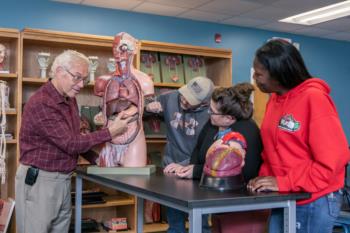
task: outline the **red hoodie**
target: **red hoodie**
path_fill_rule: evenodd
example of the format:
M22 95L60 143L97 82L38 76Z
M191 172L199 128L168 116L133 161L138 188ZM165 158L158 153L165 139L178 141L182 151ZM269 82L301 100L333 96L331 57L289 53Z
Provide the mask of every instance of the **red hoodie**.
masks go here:
M272 94L267 105L266 111L261 128L261 132L264 148L262 153L263 161L260 171L260 176L276 176L280 192L294 192L303 191L310 192L313 196L309 199L296 202L302 204L309 203L324 195L342 188L344 184L345 166L350 158L347 140L342 128L334 103L329 95L330 89L328 85L322 80L315 78L311 78L282 95Z

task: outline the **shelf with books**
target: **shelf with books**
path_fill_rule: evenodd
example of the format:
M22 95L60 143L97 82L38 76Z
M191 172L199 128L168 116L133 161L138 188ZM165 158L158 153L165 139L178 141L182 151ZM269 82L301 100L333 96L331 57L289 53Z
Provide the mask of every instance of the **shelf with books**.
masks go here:
M19 106L19 98L20 82L18 81L18 77L21 71L19 68L20 66L20 32L16 29L0 28L0 48L1 52L0 59L0 80L2 85L6 86L5 97L5 102L10 106L5 108L6 126L6 134L10 132L13 138L17 138L19 129L19 116L18 112ZM5 200L15 197L15 177L17 166L17 157L19 153L19 147L16 139L10 139L6 141L7 147L6 145L5 163L7 172L5 184L2 184L0 190L1 198ZM12 233L16 231L14 221L12 221L7 231ZM9 216L9 221L12 216Z
M134 197L130 196L113 195L109 195L102 198L104 199L105 203L97 204L85 204L81 207L84 209L95 208L104 208L109 207L122 206L133 205L135 204L135 200Z

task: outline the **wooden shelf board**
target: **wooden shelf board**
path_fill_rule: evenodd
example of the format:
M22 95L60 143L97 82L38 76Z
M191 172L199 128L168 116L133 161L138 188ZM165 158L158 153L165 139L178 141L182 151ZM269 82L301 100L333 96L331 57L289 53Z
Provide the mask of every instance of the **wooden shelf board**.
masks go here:
M164 144L168 141L164 138L147 138L147 135L146 137L146 143L155 144L165 143Z
M6 110L6 115L16 115L17 113L17 111L15 110Z
M93 233L137 233L135 231L131 230L126 230L112 231L101 230L98 232L90 232Z
M144 233L157 232L166 232L168 228L168 224L166 223L154 223L150 224L144 224ZM189 227L189 223L187 220L185 224L186 229L190 228ZM212 226L212 224L210 220L209 222L209 226Z
M135 202L134 198L130 197L121 196L117 196L111 195L112 196L103 197L104 200L106 200L106 203L100 204L90 204L82 205L83 210L84 209L93 208L102 208L119 206L134 205L135 203ZM74 206L73 208L75 208Z
M22 83L35 84L42 84L47 82L49 80L47 79L42 79L38 77L23 77L22 81L24 82Z
M166 87L179 88L183 86L184 85L186 84L171 83L154 83L154 86L157 87Z
M84 87L94 87L95 83L95 82L90 83L90 81L87 85L87 86Z
M12 139L10 140L6 140L6 143L9 144L16 144L17 142L17 140L16 139Z
M179 88L185 84L169 83L154 83L154 86L157 87L166 87L175 88ZM94 87L95 83L94 82L92 83L87 83L89 84L85 87Z
M17 78L17 74L15 73L0 73L0 78L10 79Z
M67 32L48 30L26 28L22 30L23 40L35 40L40 42L44 41L65 44L72 44L92 46L97 46L108 47L112 48L113 37L109 36L102 36L87 34L71 32Z
M177 44L160 42L141 40L141 50L159 52L164 52L182 54L193 55L210 57L217 58L231 58L232 56L232 51L228 49L215 48L211 48L200 46L193 46L191 45Z
M156 232L166 232L168 228L168 224L164 223L153 223L151 224L144 224L143 228L144 228L143 232L145 233Z
M23 81L24 83L33 84L42 84L47 82L49 80L47 79L42 79L38 77L23 77ZM169 83L154 83L154 86L157 87L166 87L179 88L185 84ZM90 83L86 86L89 87L94 87L94 83Z
M123 231L125 230L121 230L117 231L108 231L108 233L135 233L135 231L131 230ZM107 231L100 231L105 233Z
M18 39L19 37L19 31L18 29L4 28L0 28L0 36L3 37L13 38Z
M48 79L44 79L37 77L23 77L23 83L35 85L40 85L45 83L49 80ZM90 88L94 87L94 83L89 83L86 87Z

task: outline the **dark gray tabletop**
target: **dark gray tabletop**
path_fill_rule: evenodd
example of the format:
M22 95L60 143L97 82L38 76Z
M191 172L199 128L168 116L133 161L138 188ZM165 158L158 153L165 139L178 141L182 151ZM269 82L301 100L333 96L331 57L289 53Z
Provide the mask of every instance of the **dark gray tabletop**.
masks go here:
M254 193L250 192L245 189L236 191L227 191L223 192L201 188L199 186L199 181L195 180L181 179L174 176L173 174L165 175L159 170L155 173L151 175L95 175L87 174L84 169L77 169L76 173L84 178L117 189L121 189L128 190L128 192L137 196L141 194L142 195L157 197L163 200L172 202L185 207L191 208L219 206L222 206L234 204L244 204L273 202L289 200L296 200L309 198L311 194L305 193L282 193L274 192Z

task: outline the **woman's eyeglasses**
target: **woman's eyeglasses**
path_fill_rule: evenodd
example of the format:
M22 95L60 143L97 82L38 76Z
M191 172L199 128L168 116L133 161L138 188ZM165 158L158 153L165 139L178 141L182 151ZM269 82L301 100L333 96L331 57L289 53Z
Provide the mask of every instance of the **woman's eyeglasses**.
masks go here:
M225 114L219 113L215 113L210 107L208 110L208 114L211 115L227 115Z
M83 81L83 85L86 86L89 82L88 77L84 77L77 75L75 75L66 68L67 67L62 66L67 73L71 76L74 83L76 84L82 81Z

